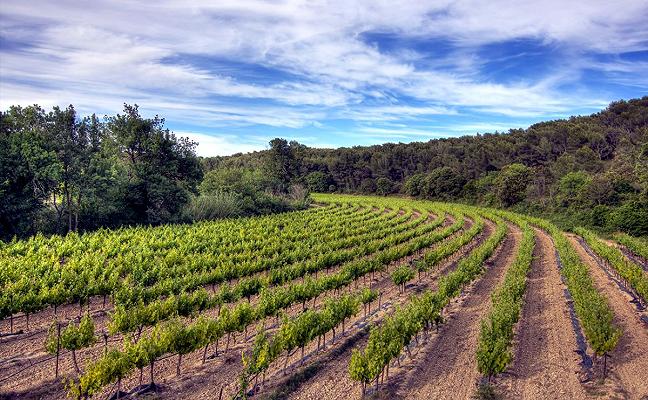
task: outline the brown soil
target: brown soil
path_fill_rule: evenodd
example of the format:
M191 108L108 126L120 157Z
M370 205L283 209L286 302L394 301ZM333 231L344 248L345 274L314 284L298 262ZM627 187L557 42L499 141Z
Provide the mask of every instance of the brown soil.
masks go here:
M435 287L439 277L453 269L461 257L471 251L487 237L491 235L493 229L492 224L488 223L483 233L455 254L447 259L443 264L422 279L409 285L406 293L399 294L392 283L388 282L391 286L390 295L384 298L383 306L380 313L376 313L369 319L360 318L351 328L348 336L338 346L316 356L309 364L287 379L281 379L265 389L259 398L330 399L345 399L357 397L360 393L360 385L349 378L348 367L353 348L363 348L368 338L369 327L379 322L397 305L406 304L413 291L418 292Z
M357 316L346 322L346 332L342 336L339 327L337 331L336 343L331 345L331 333L327 335L327 350L316 353L317 341L311 342L305 349L306 360L305 369L300 368L300 351L296 351L289 359L289 375L287 379L283 373L283 354L271 367L267 374L268 379L262 392L258 394L261 398L286 385L291 378L299 380L301 375L317 370L315 378L319 380L330 372L339 373L339 379L344 379L350 388L354 383L348 378L347 367L351 348L361 344L362 332L369 322L374 322L380 319L397 304L405 303L408 296L412 294L414 290L423 290L418 285L410 284L406 293L401 295L391 280L389 272L398 265L408 262L414 256L410 256L392 263L384 275L376 275L371 288L380 290L383 294L381 310L377 311L377 300L372 305L372 314L365 318L362 310ZM214 365L210 365L193 372L180 382L174 380L161 398L172 398L197 399L217 397L220 390L220 385L225 384L224 398L229 398L236 387L238 374L241 368L240 361L240 350L236 355L236 360L226 365L227 371ZM464 250L471 248L486 236L490 234L491 228L487 227L479 238L468 244ZM333 359L336 364L345 365L341 369L329 367L331 352L339 355ZM295 308L288 314L295 315L301 311L301 305ZM316 367L322 362L326 362L326 367L323 371ZM425 280L432 279L436 276L436 272L430 274ZM442 272L448 266L443 266L436 271ZM336 398L328 392L326 398ZM347 393L337 398L349 398ZM364 279L358 280L364 287ZM224 374L232 376L224 380ZM350 285L349 290L356 286ZM338 383L337 388L341 387Z
M408 362L398 369L390 381L386 398L451 399L470 399L475 393L476 385L480 377L476 364L476 352L481 320L491 308L490 293L500 284L507 269L513 261L519 247L521 236L520 228L509 226L510 233L496 252L487 262L483 276L470 286L460 298L451 303L446 322L435 336L417 354L413 363Z
M514 359L511 368L497 381L500 391L504 393L503 397L513 399L584 399L586 395L578 377L580 357L574 352L577 348L575 333L571 327L569 312L564 294L565 287L561 280L553 244L549 236L541 230L536 230L536 246L534 250L534 259L528 279L524 304L516 336Z
M641 315L630 302L631 298L628 294L620 290L616 283L611 280L596 260L587 253L575 236L570 236L570 241L583 261L587 264L595 286L607 299L614 314L614 323L622 329L623 333L620 340L608 361L609 381L605 386L605 394L611 398L634 399L648 399L648 326L640 319Z

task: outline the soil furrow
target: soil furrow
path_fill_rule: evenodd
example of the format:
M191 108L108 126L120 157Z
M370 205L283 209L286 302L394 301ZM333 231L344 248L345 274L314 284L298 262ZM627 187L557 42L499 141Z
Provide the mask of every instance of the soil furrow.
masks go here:
M534 250L534 260L529 274L524 304L514 346L515 351L512 365L506 373L497 381L497 385L505 398L516 399L530 399L534 398L551 399L584 399L586 395L578 377L580 357L576 354L577 344L574 332L569 328L571 323L564 293L565 288L561 280L553 244L550 237L543 231L536 229L536 246Z
M474 395L476 386L481 374L477 371L476 352L481 320L491 308L490 293L500 284L507 269L512 263L520 245L521 235L519 228L509 225L509 233L494 255L486 263L486 269L483 275L467 289L461 297L452 302L446 315L446 322L441 328L414 358L414 362L407 361L398 369L394 368L394 376L390 380L387 390L387 398L398 398L407 399L411 398L468 399Z

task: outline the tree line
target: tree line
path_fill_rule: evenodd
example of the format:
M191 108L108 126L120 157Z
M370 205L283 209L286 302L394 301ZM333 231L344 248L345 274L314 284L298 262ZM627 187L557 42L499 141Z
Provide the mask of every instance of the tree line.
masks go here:
M621 230L636 235L648 235L648 97L611 103L606 109L596 114L534 124L527 129L514 129L507 132L431 140L427 142L391 143L376 146L329 149L309 148L296 142L284 143L284 151L289 154L282 177L290 182L299 182L311 191L377 194L400 194L427 199L463 201L481 205L509 208L551 218L565 228L584 225L601 230ZM207 173L221 174L225 171L257 167L266 152L256 152L226 157L213 157L202 160L205 171L220 171Z
M138 106L125 104L122 113L101 118L96 115L81 116L71 104L66 108L54 107L50 112L37 105L25 107L13 106L0 114L0 240L9 240L13 237L24 237L38 233L64 233L134 225L155 225L235 216L264 214L301 208L307 205L307 193L302 186L290 182L291 160L284 141L278 140L271 142L271 148L257 167L209 174L203 182L203 167L195 150L198 143L176 135L166 128L164 119L157 116L148 119L141 115Z
M164 127L164 120L158 116L148 119L141 116L137 105L125 105L122 114L100 118L94 115L81 118L72 105L64 109L57 107L47 112L38 105L26 107L13 106L0 114L0 221L1 237L24 236L38 232L59 233L107 227L141 224L157 224L180 220L181 211L203 176L200 162L195 153L196 143L176 136Z
M151 225L280 212L307 207L310 192L337 192L387 195L398 194L427 199L460 201L489 206L503 207L552 219L566 230L578 225L605 231L622 231L635 235L648 235L648 97L616 102L597 114L535 124L524 130L417 142L334 149L315 149L279 138L271 140L269 150L225 157L199 158L195 152L197 143L176 136L165 127L162 117L144 118L136 105L124 105L123 113L101 118L94 114L81 118L73 106L46 111L37 105L26 107L13 106L0 114L0 241L42 232L48 234L133 225Z

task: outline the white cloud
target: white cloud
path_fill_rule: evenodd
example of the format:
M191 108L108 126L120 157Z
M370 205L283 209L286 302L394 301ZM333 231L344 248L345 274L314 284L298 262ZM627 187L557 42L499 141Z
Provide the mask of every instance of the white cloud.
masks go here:
M175 131L177 137L186 137L198 143L197 150L197 155L207 157L221 155L229 155L237 153L244 153L263 150L268 148L267 143L242 143L240 139L233 135L212 135L201 133L182 131Z
M648 49L648 3L644 0L625 0L620 3L600 0L563 1L445 0L430 2L411 0L401 2L324 0L271 2L250 0L193 1L165 0L156 3L98 0L89 4L70 0L50 1L4 0L0 13L0 34L7 43L17 43L17 48L0 50L0 105L40 103L45 106L73 103L83 110L111 113L119 111L123 102L135 103L173 120L209 128L222 128L259 125L295 129L318 126L329 118L368 122L402 122L456 114L459 109L499 116L528 117L564 115L575 108L596 110L611 100L604 94L562 89L563 84L577 82L580 72L589 68L608 74L613 81L646 88L648 81L634 77L648 74L645 63L614 63L592 62L591 53L613 54ZM480 69L485 60L475 51L480 45L530 38L553 48L564 49L569 58L560 69L514 82L501 83L484 77ZM383 33L403 39L447 42L452 48L448 55L430 57L423 66L418 63L426 54L408 48L388 52L362 39L365 33ZM236 65L273 69L277 74L267 79L249 79Z

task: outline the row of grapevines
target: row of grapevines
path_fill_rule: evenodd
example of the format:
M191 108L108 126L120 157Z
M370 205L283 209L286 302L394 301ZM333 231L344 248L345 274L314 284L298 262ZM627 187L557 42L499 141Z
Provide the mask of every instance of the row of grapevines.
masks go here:
M283 321L274 337L270 338L268 334L264 331L257 334L252 349L243 355L243 363L244 367L240 377L240 395L244 398L250 382L253 377L256 381L259 375L265 373L269 367L281 354L285 352L284 371L285 371L289 357L294 350L301 348L301 357L303 361L305 345L318 338L318 349L322 338L326 347L326 334L332 331L332 340L335 341L335 330L341 323L344 332L344 321L358 313L360 304L369 304L378 297L378 292L366 288L352 295L343 295L339 297L326 299L323 309L317 310L308 310L293 318L284 317Z
M125 274L123 270L112 268L102 251L89 251L94 246L84 246L83 238L109 235L100 230L99 234L78 235L73 233L65 237L55 237L46 240L42 235L27 241L14 242L3 249L3 253L0 257L3 267L0 271L0 279L3 283L2 292L0 299L0 318L19 311L32 312L48 304L60 304L71 299L86 297L90 294L101 294L116 286L119 276ZM150 231L155 232L158 228L133 228L139 233ZM121 233L130 231L117 230L112 236L114 240L119 241ZM16 247L27 247L27 251L14 251ZM32 246L24 246L28 242ZM109 247L103 251L110 251Z
M623 245L635 254L647 260L648 260L648 241L643 239L631 236L624 233L618 233L613 236L619 243Z
M535 243L533 231L529 224L522 218L512 213L502 213L504 217L510 220L522 229L522 238L518 252L512 264L506 273L503 283L492 295L492 308L489 314L482 320L477 352L477 365L480 372L488 376L489 380L492 376L504 371L512 360L511 350L514 326L518 321L523 304L523 299L526 288L527 275L531 268Z
M227 333L228 339L232 333L245 331L252 322L276 315L282 310L294 304L303 303L328 291L337 290L347 286L366 274L383 269L388 264L428 246L450 235L464 225L463 220L438 232L421 232L421 236L411 241L381 251L372 258L355 260L345 265L339 272L316 279L308 279L301 283L262 291L255 307L246 302L240 303L231 308L225 307L221 308L220 315L216 319L201 318L196 322L185 325L181 332L191 332L181 337L205 338L202 340L190 340L186 346L178 346L174 340L175 336L167 332L177 330L174 326L175 322L157 324L150 333L146 334L133 344L137 349L131 351L143 354L141 368L152 363L164 354L171 353L185 354L212 343L216 342ZM82 395L87 395L97 392L102 386L120 379L137 366L124 361L128 349L122 351L114 350L90 365L71 392ZM159 348L155 343L167 344ZM109 366L125 366L118 369ZM207 332L202 336L203 328Z
M55 256L48 256L37 250L30 251L20 257L2 257L8 267L2 269L3 279L10 279L4 284L0 300L0 318L22 311L26 313L34 312L50 304L56 305L87 298L92 295L112 293L115 289L130 285L132 275L133 265L147 266L151 270L155 269L144 255L126 267L129 259L120 254L109 260L105 254L90 252L86 252L88 246L78 245L76 250L72 251L68 242L63 241L58 243L63 249ZM213 266L214 262L226 262L221 257L189 255L177 264L188 263L194 265ZM274 253L281 252L281 240L277 238L271 243ZM130 247L131 254L153 252L143 246L139 252ZM291 223L301 226L298 219L287 219L283 222L289 227ZM149 232L142 228L136 228L140 235L145 237ZM339 227L339 225L326 225L335 233ZM326 221L326 213L318 217L318 221ZM114 236L115 241L120 241L120 230ZM187 241L191 241L201 234L188 237ZM60 254L66 254L67 258L58 260ZM257 256L251 252L247 256L252 259ZM262 236L267 239L269 231ZM305 246L302 240L296 242ZM72 235L79 238L84 235ZM9 280L14 276L18 278L14 280ZM202 231L199 226L195 231ZM153 231L158 228L147 228ZM160 266L157 270L165 270ZM22 242L16 242L17 247Z
M384 319L381 325L372 327L367 345L363 350L354 350L349 365L349 371L351 378L362 383L364 392L366 385L374 380L378 381L379 376L392 360L400 356L402 351L421 330L430 328L433 323L438 323L441 319L441 312L449 303L451 299L459 295L463 287L468 284L481 274L484 262L493 252L506 235L506 224L498 217L490 215L493 220L497 221L497 226L494 233L466 257L461 260L455 270L445 275L440 279L437 291L429 290L421 295L413 297L406 307L399 308L390 316Z
M625 281L640 299L645 303L648 299L648 275L637 265L628 260L619 249L609 246L604 243L592 232L582 228L578 228L574 231L581 236L598 256L605 260L613 269L621 279Z
M380 219L371 223L360 224L353 230L342 230L327 236L314 232L313 236L319 240L315 242L307 241L298 249L291 251L287 249L283 250L270 259L256 258L245 263L229 264L221 268L217 268L198 274L187 273L183 278L168 278L156 285L145 287L129 286L115 293L115 303L127 306L142 301L146 303L163 295L174 294L184 291L188 291L200 286L211 285L245 277L264 271L268 271L272 282L279 283L284 275L283 271L290 265L296 274L301 270L308 269L314 260L316 265L321 264L323 255L341 254L337 250L344 248L350 249L367 240L375 240L377 232L384 235L391 230L398 231L414 227L425 221L421 218L402 224L411 218L406 212L404 216L387 221L388 217L396 216L397 212L391 214L385 214L386 219Z
M268 238L255 241L245 250L223 252L221 248L215 247L202 252L186 253L169 252L161 262L155 263L154 268L144 263L138 263L128 271L131 284L142 286L151 286L162 279L175 279L198 272L213 271L217 266L223 276L216 277L223 280L234 279L238 270L239 265L257 259L271 260L269 264L280 255L291 255L295 249L303 249L306 244L312 245L316 243L311 235L318 234L325 238L335 237L340 231L356 230L365 223L392 217L397 214L385 215L381 212L371 212L367 208L364 212L350 215L330 216L321 216L316 219L308 219L308 225L290 223L279 230L270 233ZM202 259L201 254L218 255L218 258ZM182 257L189 254L191 259L187 260ZM290 227L289 234L284 233Z
M275 269L267 276L261 276L243 279L233 286L223 285L219 292L210 297L203 288L193 294L185 293L162 300L155 301L148 304L139 304L129 307L118 305L111 318L111 332L131 332L135 330L141 330L143 326L152 325L160 321L175 315L187 316L200 311L236 301L242 298L255 295L276 284L284 283L339 263L352 260L375 252L410 239L422 232L428 232L442 224L442 218L417 230L413 228L400 233L399 229L389 228L399 234L389 234L385 232L378 231L379 237L367 243L360 238L357 244L364 243L360 246L352 248L348 251L330 254L323 254L308 263Z
M451 240L445 241L440 244L430 251L426 252L422 259L418 260L414 263L419 276L423 273L427 272L468 243L477 235L482 232L484 225L483 219L477 216L471 227L463 234ZM402 265L393 271L392 276L393 282L400 287L404 293L407 282L414 278L416 272L406 265Z
M561 271L568 289L573 299L575 312L583 329L588 342L597 356L603 355L605 359L608 353L616 347L622 333L620 329L613 324L613 314L605 297L596 290L587 267L580 258L566 236L554 225L547 221L535 218L528 218L531 223L543 229L551 235L561 263Z

